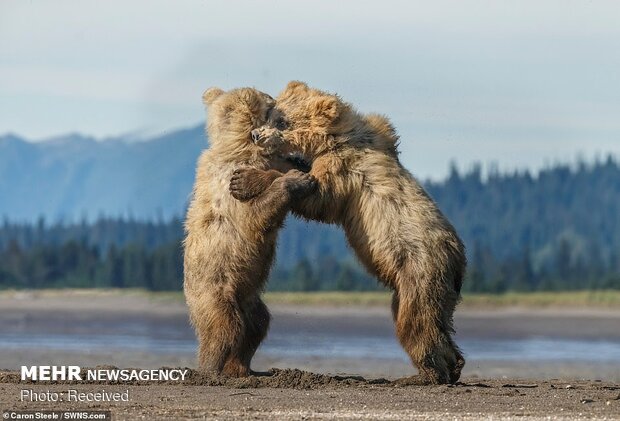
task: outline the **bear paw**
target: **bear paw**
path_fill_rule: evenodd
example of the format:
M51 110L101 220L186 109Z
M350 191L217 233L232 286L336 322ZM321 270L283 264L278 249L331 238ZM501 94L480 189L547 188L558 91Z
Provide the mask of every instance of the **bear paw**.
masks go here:
M272 182L272 179L268 179L264 176L265 172L264 171L252 168L241 168L234 171L229 186L230 194L236 199L244 202L252 199L263 193L269 186Z
M284 183L287 190L294 198L304 197L310 194L316 190L318 186L318 182L314 176L299 170L294 169L288 171L282 178L282 182Z

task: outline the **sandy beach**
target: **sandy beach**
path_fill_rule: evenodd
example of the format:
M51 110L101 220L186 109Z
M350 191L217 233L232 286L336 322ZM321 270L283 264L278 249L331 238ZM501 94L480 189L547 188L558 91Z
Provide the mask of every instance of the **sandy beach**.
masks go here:
M592 309L465 309L456 314L457 338L471 350L461 383L454 386L399 386L390 381L416 373L394 341L389 310L382 307L311 307L284 305L271 306L273 317L270 337L256 355L252 368L264 374L240 380L205 377L193 371L191 380L179 383L111 384L31 384L20 382L15 370L24 365L78 365L82 367L106 366L152 368L161 367L195 367L192 336L183 302L178 299L137 294L71 292L0 293L0 409L111 409L115 419L237 419L242 416L256 419L445 419L446 415L460 419L577 419L620 419L620 355L613 357L620 335L620 311ZM20 390L64 391L68 386L87 390L129 391L131 399L127 402L77 404L20 401ZM562 356L556 360L511 358L510 351L500 347L498 352L489 352L487 344L542 344L552 349L534 349L532 355L542 352ZM612 352L611 358L594 354L589 358L578 353L583 344ZM556 344L576 345L578 359L574 360L552 348ZM342 350L332 342L358 344L366 350L358 356L354 347ZM149 334L137 344L127 343L127 337L143 337L146 330ZM289 350L296 337L305 343ZM474 357L487 355L489 360ZM517 351L527 354L528 348Z

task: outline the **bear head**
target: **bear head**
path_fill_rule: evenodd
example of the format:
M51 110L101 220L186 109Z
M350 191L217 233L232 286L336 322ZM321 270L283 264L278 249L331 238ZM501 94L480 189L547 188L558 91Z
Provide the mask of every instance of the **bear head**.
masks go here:
M353 107L342 100L339 96L315 89L302 82L292 80L277 98L277 106L282 111L291 130L304 130L317 134L339 136L351 131L356 126L357 114Z
M272 97L254 88L239 88L228 91L224 91L216 86L206 90L202 95L203 102L207 109L207 131L212 149L225 150L237 156L244 155L253 156L257 154L265 155L270 152L264 145L258 146L252 138L252 130L261 127L269 127L281 129L285 128L283 115L275 108L276 102Z

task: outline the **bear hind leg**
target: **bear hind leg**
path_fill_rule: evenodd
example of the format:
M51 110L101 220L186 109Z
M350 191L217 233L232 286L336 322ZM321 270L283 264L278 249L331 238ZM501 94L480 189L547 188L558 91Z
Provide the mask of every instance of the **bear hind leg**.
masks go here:
M221 296L217 295L212 297L207 305L194 318L199 345L198 354L198 363L200 371L222 373L227 361L234 349L238 347L239 338L244 330L242 315L235 301Z
M223 369L223 374L236 377L243 377L251 374L250 363L257 349L266 336L269 327L270 319L269 311L263 301L258 296L256 301L252 302L248 309L243 312L244 322L244 331L240 342L235 350L230 355Z
M405 294L401 291L393 296L392 309L396 325L396 334L401 344L419 371L419 375L399 380L398 383L409 384L444 384L453 382L457 370L460 376L459 361L459 357L464 362L450 335L451 326L447 325L442 314L445 309L436 301L421 297L414 292L408 290Z

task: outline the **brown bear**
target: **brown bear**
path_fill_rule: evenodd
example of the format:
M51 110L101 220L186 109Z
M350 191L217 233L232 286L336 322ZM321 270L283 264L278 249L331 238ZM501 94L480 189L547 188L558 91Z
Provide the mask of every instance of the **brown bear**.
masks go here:
M212 87L204 93L203 100L208 110L208 134L211 146L199 158L192 198L185 222L186 236L184 242L184 290L190 317L198 338L198 361L200 369L232 376L247 376L250 372L250 362L257 348L267 333L270 315L260 296L273 261L278 230L282 225L292 200L309 193L316 187L316 181L308 174L292 169L284 174L292 166L271 155L272 146L265 143L257 146L251 136L252 130L262 126L269 127L281 125L281 115L274 109L275 101L266 94L251 88L234 89L228 92ZM266 170L277 168L281 176L274 180L262 195L243 203L233 198L229 191L229 181L236 170L245 167Z
M280 136L287 142L281 149L284 155L297 150L311 165L311 174L319 181L318 191L291 205L294 213L304 218L342 225L349 242L366 268L384 284L393 290L392 310L398 339L418 369L419 375L400 380L404 383L421 384L453 383L458 380L465 361L453 338L453 314L460 297L460 291L466 265L464 247L455 230L421 186L399 162L397 152L398 136L389 121L383 116L361 114L338 97L309 87L302 82L291 82L277 99L277 106L284 114L290 126L289 130L280 131L271 127L264 127L254 133L256 137L272 138ZM246 199L260 193L278 175L254 170L243 170L231 184L233 196Z

